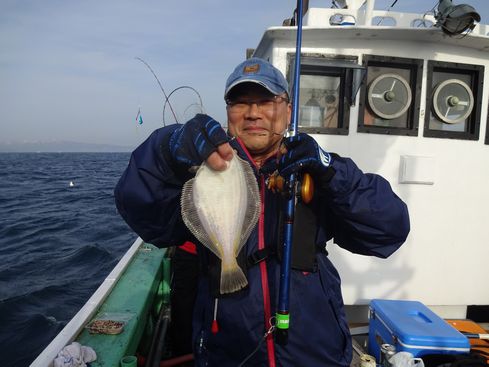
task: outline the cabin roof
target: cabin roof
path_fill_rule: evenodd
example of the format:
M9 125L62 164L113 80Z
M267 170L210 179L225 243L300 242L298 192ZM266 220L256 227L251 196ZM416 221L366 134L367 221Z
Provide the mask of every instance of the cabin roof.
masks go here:
M438 28L412 28L378 27L339 26L337 27L303 27L303 46L320 45L340 41L367 40L413 41L423 43L434 43L467 48L484 52L489 52L489 37L483 35L471 34L464 37L450 37L446 35ZM271 27L265 32L256 49L255 55L259 56L265 52L271 45L272 41L285 41L291 45L295 45L297 27L280 27Z
M439 27L435 27L436 19L431 14L421 14L361 9L310 8L304 16L303 27L303 46L325 45L335 41L370 40L385 40L442 44L451 46L468 48L484 52L489 52L489 25L479 24L468 34L449 37ZM259 56L264 54L274 40L281 41L295 45L297 26L278 26L269 28L264 34L256 49L255 55Z

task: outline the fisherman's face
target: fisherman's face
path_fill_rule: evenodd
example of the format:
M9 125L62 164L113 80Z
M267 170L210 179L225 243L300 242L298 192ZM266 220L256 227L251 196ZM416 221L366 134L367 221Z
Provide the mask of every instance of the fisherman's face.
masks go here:
M253 158L267 158L277 152L284 134L288 127L291 115L291 106L288 100L286 93L276 96L263 87L255 83L242 83L232 89L228 95L229 100L227 105L228 127L229 131L232 136L239 137Z

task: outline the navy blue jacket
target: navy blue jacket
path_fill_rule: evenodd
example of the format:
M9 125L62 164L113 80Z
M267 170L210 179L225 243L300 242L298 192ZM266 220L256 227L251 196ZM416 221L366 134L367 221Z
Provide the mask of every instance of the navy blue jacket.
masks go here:
M258 352L249 360L248 366L349 366L351 359L351 340L345 315L340 286L340 277L325 253L318 253L318 272L310 273L292 270L290 290L290 327L288 344L283 347L274 343L272 335L263 340L264 333L270 327L270 317L275 315L279 284L280 264L274 257L248 269L247 274L249 286L243 290L219 299L217 313L219 332L211 333L215 300L210 294L207 275L201 274L194 311L193 333L195 353L198 365L219 366L237 366L260 344ZM405 240L409 231L409 219L406 205L394 194L388 182L378 175L362 173L350 159L335 156L331 164L336 172L325 189L315 195L319 203L317 215L321 222L316 237L316 244L320 247L333 237L336 244L354 253L384 258L396 251ZM168 147L169 136L179 125L173 125L157 130L133 152L129 165L115 188L116 203L120 213L133 230L147 242L163 247L177 245L194 239L183 223L180 212L180 197L182 185L190 176L172 163ZM259 172L237 139L230 142L241 158L248 160L254 168L260 188L263 212L258 224L248 239L245 250L248 255L264 247L277 246L278 224L277 213L279 197L266 188L264 175ZM197 246L200 257L205 258L209 252L202 246ZM266 164L276 164L271 158Z

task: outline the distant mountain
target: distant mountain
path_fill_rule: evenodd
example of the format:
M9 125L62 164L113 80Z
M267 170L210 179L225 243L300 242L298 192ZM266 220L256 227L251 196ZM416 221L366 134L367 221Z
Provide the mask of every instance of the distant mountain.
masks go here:
M0 152L129 152L135 148L133 147L105 144L99 144L64 141L28 141L24 142L0 142Z

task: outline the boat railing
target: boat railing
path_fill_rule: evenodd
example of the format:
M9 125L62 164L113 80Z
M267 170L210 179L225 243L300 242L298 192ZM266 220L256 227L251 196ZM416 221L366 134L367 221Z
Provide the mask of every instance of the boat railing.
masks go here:
M434 27L436 20L432 13L419 14L413 13L396 12L383 10L361 9L352 9L320 8L314 7L309 8L304 18L304 26L316 28L333 28L341 26L374 27L416 28L430 28ZM473 35L489 36L489 25L477 24L472 32Z
M44 350L32 363L29 367L41 367L52 366L54 359L62 348L72 342L84 327L86 323L97 311L127 267L143 243L142 239L138 238L129 249L91 297L79 311Z

